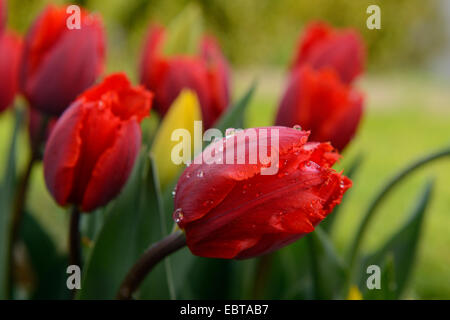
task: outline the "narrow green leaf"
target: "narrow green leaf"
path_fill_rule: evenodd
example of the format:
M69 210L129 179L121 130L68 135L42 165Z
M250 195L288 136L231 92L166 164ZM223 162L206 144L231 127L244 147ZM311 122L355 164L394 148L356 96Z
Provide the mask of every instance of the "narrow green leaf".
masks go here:
M152 221L153 215L157 213L155 195L147 192L150 161L146 150L142 150L127 184L121 194L111 205L107 207L103 226L95 241L84 268L83 273L82 288L78 295L79 299L110 299L114 298L120 285L129 269L152 242L152 237L160 236L160 232L156 235L152 232L154 224L158 233L160 230L158 221ZM165 289L162 285L159 289L163 297Z
M441 158L450 156L450 147L438 151L417 160L399 172L389 180L388 180L386 184L376 195L369 205L368 209L365 213L353 240L350 246L348 257L350 269L349 283L354 279L352 279L355 269L355 262L359 257L359 253L361 246L363 240L369 225L373 218L378 208L389 193L397 185L407 177L418 169L429 163Z
M406 286L413 267L425 213L431 199L433 186L435 184L431 181L426 184L417 203L413 209L408 219L402 227L397 230L389 240L378 250L373 254L366 258L362 264L361 279L362 287L366 288L363 283L367 277L366 270L369 265L376 265L381 266L388 256L392 255L393 259L392 267L394 270L395 285L387 288L381 288L385 291L384 296L386 297L387 295L396 299L400 298ZM381 272L386 271L382 269Z
M27 250L27 254L30 259L32 268L35 288L33 288L30 299L46 300L49 299L53 300L60 299L70 299L71 293L66 286L66 281L67 277L66 270L68 263L67 258L59 253L57 248L48 234L41 226L32 215L26 212L24 216L21 232L21 237L24 241Z
M255 91L258 83L254 80L250 87L244 95L233 105L219 118L214 127L224 132L226 129L231 128L237 129L244 128L244 117L245 111L248 106Z
M315 231L307 236L307 240L309 243L313 280L313 290L315 299L328 299L339 298L338 296L341 292L340 288L345 279L347 269L342 260L338 255L331 241L326 234L320 227L316 227Z
M143 197L147 199L147 205L144 206L145 210L151 210L151 217L150 219L152 223L149 230L142 230L142 232L151 232L151 242L154 243L166 236L168 233L166 212L164 208L164 203L160 188L160 184L158 176L157 169L154 159L154 155L150 154L150 166L148 174L147 181ZM174 299L177 297L174 285L172 266L170 258L166 258L163 263L160 264L155 267L151 274L149 274L141 286L138 297L141 299L156 299L164 297ZM161 294L161 288L164 288L164 295Z
M15 114L15 122L11 139L11 143L9 151L6 161L6 167L4 176L0 186L0 299L8 299L10 287L9 268L9 253L10 239L11 215L16 183L16 164L17 142L20 130L23 120L23 111L16 109Z

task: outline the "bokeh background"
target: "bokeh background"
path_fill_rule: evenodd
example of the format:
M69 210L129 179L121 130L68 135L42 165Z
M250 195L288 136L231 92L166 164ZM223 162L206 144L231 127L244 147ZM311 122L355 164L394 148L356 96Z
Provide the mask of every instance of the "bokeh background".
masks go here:
M19 33L24 34L32 21L47 3L67 3L80 4L102 15L108 37L107 60L107 72L124 71L136 81L140 53L148 25L153 22L168 24L188 2L196 2L202 10L205 29L217 37L232 66L233 96L239 97L254 79L258 79L258 90L245 117L247 126L271 125L285 84L287 67L290 63L298 38L307 22L315 20L324 20L337 27L349 27L357 29L365 40L368 50L367 71L356 83L366 94L366 111L356 139L344 152L344 158L339 167L343 168L359 154L363 154L364 161L342 210L332 235L340 251L344 251L370 199L387 178L417 157L450 144L450 0L370 0L317 0L313 1L291 0L196 0L82 0L76 1L10 0L8 26ZM427 177L435 177L437 183L433 200L428 212L412 280L406 298L450 299L450 162L444 160L422 170L399 187L383 205L372 225L364 246L366 250L377 247L401 224ZM37 219L51 234L65 251L67 215L53 203L44 186L41 168L34 171L29 204L31 211L38 214ZM11 112L0 115L0 155L6 155L13 116ZM381 9L381 30L366 29L367 7L371 4L378 4ZM26 135L24 131L20 151L21 161L26 159ZM0 156L0 170L4 170L4 156Z

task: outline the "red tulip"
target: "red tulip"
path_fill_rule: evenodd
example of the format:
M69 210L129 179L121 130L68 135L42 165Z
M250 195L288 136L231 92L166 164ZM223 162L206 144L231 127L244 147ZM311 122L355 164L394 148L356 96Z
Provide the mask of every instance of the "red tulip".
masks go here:
M13 101L18 88L18 77L20 57L22 45L22 40L17 36L6 31L0 34L0 112L10 106Z
M261 175L261 167L268 167L261 160L254 164L238 164L234 155L234 163L219 164L208 162L209 156L206 150L198 157L203 157L203 165L195 161L183 173L178 182L176 189L174 218L180 228L185 230L187 244L192 253L199 256L215 258L238 259L250 258L271 252L289 244L308 233L331 212L335 205L339 204L345 191L351 187L351 181L331 168L339 156L328 143L307 143L309 132L283 127L247 129L231 137L238 141L234 148L244 147L249 150L251 146L260 148L267 144L269 149L275 145L270 138L266 143L251 135L245 140L237 138L240 134L245 135L251 130L256 130L258 136L262 129L268 130L269 136L277 135L279 147L274 147L279 156L278 171L275 175ZM220 159L228 155L227 146L230 136L211 145ZM251 156L246 151L246 157Z
M276 125L287 126L300 125L303 129L311 131L310 141L329 142L341 152L354 136L362 116L363 100L361 93L340 82L336 73L332 70L315 71L308 67L302 67L296 69L291 75L288 85L281 102L276 119Z
M175 56L167 57L162 54L162 47L164 43L165 31L162 27L151 27L143 52L140 67L140 82L155 93L155 102L154 107L163 117L175 99L183 88L189 88L196 92L202 109L203 121L206 128L210 128L227 107L229 103L229 72L227 63L215 41L209 36L202 41L198 56Z
M347 30L339 31L330 27L323 23L312 23L307 29L299 44L299 48L294 63L294 68L304 65L309 65L316 69L329 68L336 70L342 81L346 83L351 83L363 71L365 58L365 48L362 40L358 34L353 30Z
M104 55L104 38L102 24L99 17L91 15L84 11L81 12L81 29L68 29L66 20L71 16L66 13L66 7L59 8L49 5L46 10L40 15L31 28L26 37L20 75L20 83L21 89L32 107L48 115L59 116L79 94L93 84L103 69Z
M56 124L47 142L44 157L44 173L47 186L51 194L60 205L75 204L80 206L83 211L88 212L106 204L119 193L129 176L141 145L141 132L139 124L144 117L148 116L151 106L152 94L141 87L131 87L130 83L124 74L117 74L108 77L99 85L84 92L63 114Z

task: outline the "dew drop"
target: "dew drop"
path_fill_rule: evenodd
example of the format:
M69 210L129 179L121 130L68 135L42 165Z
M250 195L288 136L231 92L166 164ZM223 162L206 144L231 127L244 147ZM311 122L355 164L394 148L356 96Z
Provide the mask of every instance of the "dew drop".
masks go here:
M197 174L197 177L202 178L204 176L204 172L200 170Z
M299 125L295 125L294 124L293 129L301 131L302 129L303 128Z
M184 219L184 215L182 210L183 209L179 208L174 212L173 217L176 223L180 223Z

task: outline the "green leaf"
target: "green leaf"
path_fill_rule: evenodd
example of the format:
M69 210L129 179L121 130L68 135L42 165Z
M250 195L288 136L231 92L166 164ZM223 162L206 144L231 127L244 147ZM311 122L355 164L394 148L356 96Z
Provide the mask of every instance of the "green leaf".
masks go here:
M250 87L241 99L240 99L232 106L219 118L214 127L224 132L226 129L231 128L237 129L244 128L244 117L245 111L248 106L255 91L258 83L254 80Z
M30 259L35 282L35 286L31 295L31 299L45 300L66 299L70 299L71 293L66 286L66 281L67 277L66 270L68 263L67 258L59 253L51 238L48 234L35 219L32 215L26 212L24 216L21 232L21 237L24 241L27 250L27 254Z
M202 15L199 7L194 4L190 4L171 22L167 29L165 42L163 52L166 56L183 54L184 55L194 55L198 53L200 40L203 33Z
M149 217L151 224L147 230L143 229L139 232L146 233L150 233L151 243L157 242L168 234L168 229L167 224L168 218L164 206L163 197L161 193L156 164L154 160L154 156L150 153L150 168L145 186L144 185L143 196L147 204L142 207L151 209L151 217ZM141 299L157 299L166 298L177 299L176 291L174 284L171 258L166 258L163 262L156 266L143 282L140 288L137 296Z
M159 222L152 219L157 216L157 209L156 194L149 192L148 184L154 182L149 179L150 161L146 151L142 150L127 184L121 194L106 210L105 220L103 226L94 243L83 272L82 288L78 295L79 299L113 299L127 272L154 239L161 236ZM160 285L159 289L162 297L168 290ZM158 231L156 235L153 230Z
M450 156L450 147L447 147L417 160L399 172L389 180L387 182L383 188L379 191L370 203L368 208L364 215L353 240L350 246L348 257L351 274L349 281L351 281L355 270L355 262L359 257L359 253L361 246L363 240L369 225L375 215L376 211L391 190L407 177L418 169L436 160Z
M395 285L390 285L381 289L383 297L392 297L394 300L400 298L406 286L413 267L426 210L431 198L433 186L433 182L427 182L416 205L413 209L408 219L402 227L397 230L391 238L378 250L373 254L366 258L362 264L361 277L360 282L362 287L366 288L365 292L365 296L369 294L364 282L367 277L366 270L369 265L376 265L381 266L386 264L389 256L392 256L392 262L389 267L394 270L394 274L391 278L395 279ZM387 271L381 269L382 273ZM388 279L391 283L393 279ZM380 290L370 290L372 291L378 291ZM373 292L370 295L374 296Z
M0 186L0 299L8 299L10 292L9 263L9 256L11 219L11 215L16 184L16 158L17 142L20 130L23 120L23 111L15 109L15 122L11 140L10 150L6 160L6 167L4 176Z
M201 120L201 109L196 94L189 90L183 90L174 102L165 116L160 126L152 145L152 153L155 157L155 161L159 178L163 192L167 190L167 188L179 175L184 166L184 164L192 160L194 151L195 137L194 127L195 121ZM172 151L177 155L182 154L183 163L175 164L172 160ZM174 147L182 145L187 149L181 149L179 154ZM173 136L176 129L184 136ZM172 139L179 139L184 139L180 142ZM202 141L198 141L200 150ZM190 148L187 143L190 142ZM201 131L199 134L202 135Z
M343 197L341 203L333 209L332 213L328 215L320 225L323 231L327 232L329 234L331 233L337 217L343 205L345 200L348 198L348 194L353 190L351 188ZM348 168L348 172L344 172L345 175L352 180L354 180L362 164L364 158L363 154L360 153L353 161Z
M311 263L313 279L313 291L315 299L329 299L340 298L341 290L340 290L348 271L342 260L338 255L331 241L326 234L320 227L316 227L315 231L308 235L306 240L309 241L309 246L311 258Z

